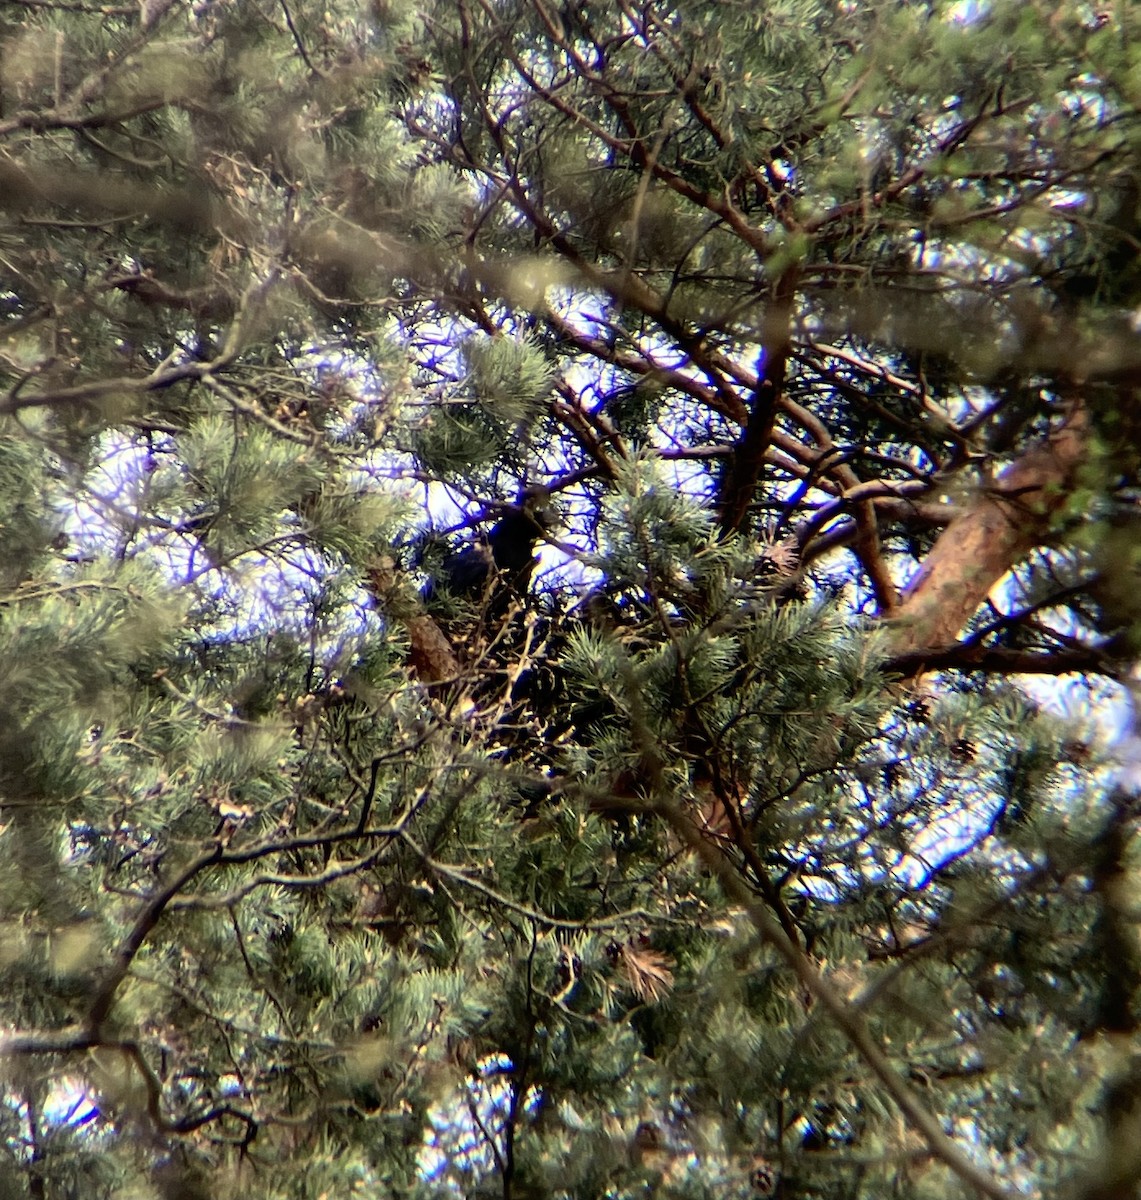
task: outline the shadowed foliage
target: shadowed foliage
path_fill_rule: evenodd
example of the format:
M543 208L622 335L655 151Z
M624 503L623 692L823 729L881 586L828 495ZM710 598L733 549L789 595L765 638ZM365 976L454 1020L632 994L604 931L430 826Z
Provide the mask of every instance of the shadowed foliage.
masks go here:
M1138 1195L1137 785L1132 708L1139 630L1139 19L1134 6L1003 0L983 4L806 0L428 0L156 0L128 5L19 0L0 8L0 1194L31 1199L349 1196L848 1200Z

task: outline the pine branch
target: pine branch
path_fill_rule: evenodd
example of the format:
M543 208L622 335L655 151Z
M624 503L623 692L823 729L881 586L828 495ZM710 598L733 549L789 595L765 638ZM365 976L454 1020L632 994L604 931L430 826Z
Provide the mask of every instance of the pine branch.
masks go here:
M938 1117L927 1109L869 1032L863 1019L813 966L801 948L790 939L764 905L760 903L729 861L704 838L689 816L673 802L660 799L653 806L680 839L689 845L718 879L728 899L744 909L761 939L778 953L809 992L820 1003L882 1085L906 1119L925 1141L933 1156L941 1161L970 1188L992 1200L1014 1200L1017 1194L1002 1187L990 1174L984 1171L947 1136Z
M100 1041L103 1028L113 1008L117 991L127 975L138 952L163 915L172 900L194 878L221 859L224 849L220 843L194 859L165 886L157 890L146 902L138 913L130 931L113 953L111 966L96 989L88 1009L85 1026L92 1041Z

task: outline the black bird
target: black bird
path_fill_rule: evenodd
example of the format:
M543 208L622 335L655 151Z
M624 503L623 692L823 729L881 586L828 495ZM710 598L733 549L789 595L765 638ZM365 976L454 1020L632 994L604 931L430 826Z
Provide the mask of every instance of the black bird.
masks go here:
M492 528L489 534L476 544L445 556L437 578L429 581L424 590L425 599L431 599L442 588L455 598L474 599L482 595L493 572L498 576L497 582L510 592L519 595L525 593L536 563L535 544L554 523L552 512L545 503L547 493L532 491L524 494L518 506L508 510Z

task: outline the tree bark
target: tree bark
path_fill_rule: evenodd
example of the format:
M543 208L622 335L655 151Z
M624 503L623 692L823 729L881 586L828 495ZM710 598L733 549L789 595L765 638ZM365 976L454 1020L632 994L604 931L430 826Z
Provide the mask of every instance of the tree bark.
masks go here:
M954 645L961 630L1002 577L1035 546L1048 539L1050 522L1067 498L1077 471L1085 459L1087 418L1083 409L1076 406L1064 422L1040 445L1027 452L1003 472L993 486L965 512L953 519L936 541L919 572L906 588L901 604L891 618L895 653L914 655L926 650L943 651Z

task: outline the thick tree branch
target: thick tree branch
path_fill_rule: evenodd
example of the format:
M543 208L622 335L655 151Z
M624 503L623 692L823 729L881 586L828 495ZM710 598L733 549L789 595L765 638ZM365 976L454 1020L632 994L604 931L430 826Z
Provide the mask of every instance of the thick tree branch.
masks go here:
M1085 458L1087 418L1079 406L1044 442L1013 463L979 501L947 526L906 591L892 625L896 653L906 655L948 648L995 584L1033 547L1047 538L1051 519L1065 501L1074 476Z
M737 444L736 451L722 478L718 505L722 533L727 534L748 529L750 510L772 436L777 411L784 392L788 358L790 350L794 299L798 281L798 271L789 267L777 283L774 296L766 315L762 337L763 360L747 423Z
M977 671L1004 676L1015 674L1057 676L1075 673L1117 677L1121 664L1115 664L1100 648L1038 651L998 647L983 647L964 643L926 651L920 650L894 655L885 660L882 668L891 673L897 673L907 678L929 671L942 670Z
M373 595L384 608L405 626L410 642L409 662L423 684L440 684L457 680L463 675L463 667L451 643L432 616L425 612L416 600L405 594L396 575L395 563L390 559L384 559L373 565L369 575Z

